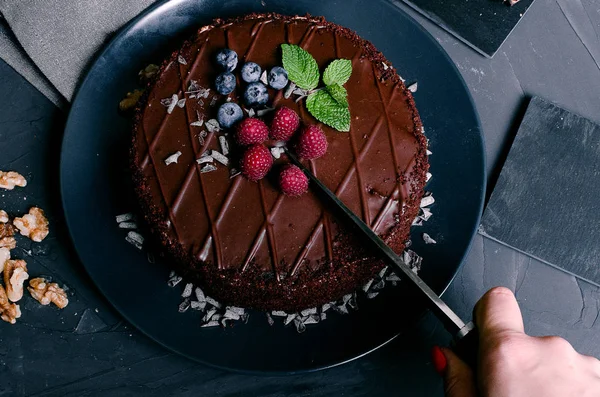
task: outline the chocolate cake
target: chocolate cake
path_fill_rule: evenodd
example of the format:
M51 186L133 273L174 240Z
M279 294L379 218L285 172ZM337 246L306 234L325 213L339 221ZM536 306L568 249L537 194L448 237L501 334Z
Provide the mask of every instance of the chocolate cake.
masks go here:
M317 17L270 14L254 14L229 20L217 20L201 29L163 63L154 81L149 84L136 112L131 159L135 188L144 218L153 236L164 249L176 270L221 302L237 306L292 312L334 300L358 288L385 265L363 248L360 241L311 190L298 197L288 197L281 192L274 171L256 183L235 172L239 167L240 149L232 138L233 132L214 125L220 104L230 101L243 105L240 66L250 60L267 69L282 65L281 43L295 44L311 53L322 72L333 59L351 59L352 75L345 85L351 118L350 132L341 132L319 122L307 110L304 97L269 88L269 102L264 107L248 111L268 120L270 108L285 106L297 112L303 125L319 125L327 136L328 148L325 156L305 162L313 172L398 253L404 250L411 224L418 212L428 169L426 143L420 119L412 97L394 68L374 46L350 30ZM220 95L214 88L215 77L220 73L214 61L215 53L227 47L239 54L236 89L230 95ZM208 150L222 151L223 140L229 141L228 166L217 163L208 169L196 161ZM273 170L288 163L284 155L275 161Z

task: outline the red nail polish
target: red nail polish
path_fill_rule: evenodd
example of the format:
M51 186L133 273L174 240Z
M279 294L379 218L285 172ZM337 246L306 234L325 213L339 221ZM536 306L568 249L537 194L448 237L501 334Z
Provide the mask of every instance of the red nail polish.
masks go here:
M446 373L445 372L447 364L447 360L439 346L434 346L431 351L432 361L434 368L439 375L442 376Z

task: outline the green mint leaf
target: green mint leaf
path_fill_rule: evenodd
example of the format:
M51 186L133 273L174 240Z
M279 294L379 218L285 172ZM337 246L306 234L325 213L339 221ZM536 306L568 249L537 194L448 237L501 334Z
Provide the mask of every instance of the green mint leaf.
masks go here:
M343 85L348 81L351 75L352 71L352 64L351 60L343 59L338 59L331 62L324 72L323 76L323 80L324 84L328 86L335 84Z
M347 93L346 89L342 86L338 84L334 84L326 87L326 89L333 99L339 104L345 107L349 106L347 99Z
M327 90L320 90L309 95L306 101L307 110L318 120L336 129L337 130L346 132L350 130L350 123L351 121L349 109L347 106L340 105L330 94Z
M312 56L312 55L297 45L282 44L282 61L284 69L287 71L289 80L293 82L299 87L306 90L311 90L316 88L319 82L320 72L316 61Z

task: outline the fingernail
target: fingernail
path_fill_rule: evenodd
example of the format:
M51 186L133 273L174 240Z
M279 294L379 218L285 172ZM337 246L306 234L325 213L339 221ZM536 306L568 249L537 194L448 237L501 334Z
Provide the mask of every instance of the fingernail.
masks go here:
M440 376L444 376L446 370L447 364L447 360L439 346L434 346L431 351L433 365L435 370Z

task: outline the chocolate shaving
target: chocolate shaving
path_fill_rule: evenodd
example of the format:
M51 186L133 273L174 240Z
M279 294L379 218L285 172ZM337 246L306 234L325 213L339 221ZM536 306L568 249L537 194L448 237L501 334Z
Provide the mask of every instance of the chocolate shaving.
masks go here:
M286 151L283 148L279 147L273 147L270 149L272 156L276 159L278 159L282 156L280 155Z
M199 302L206 302L206 297L201 288L197 287L196 287L194 291L195 292L196 300Z
M226 157L229 153L229 145L226 137L224 136L219 136L219 142L222 154Z
M437 243L429 234L425 233L424 232L422 236L425 243L426 244L435 244Z
M291 323L297 316L296 314L289 314L284 321L284 325L287 325Z
M182 280L182 277L177 275L175 272L171 272L169 276L169 281L168 279L167 285L170 287L174 287L179 284Z
M179 99L177 94L173 94L170 101L167 109L167 113L170 114L171 114L177 105L179 100Z
M140 249L142 248L144 241L144 237L139 233L135 231L129 231L126 237L126 240Z
M371 286L374 281L374 279L370 279L362 288L362 289L365 293L369 290Z
M317 308L315 307L313 308L306 309L300 312L300 314L303 318L304 317L308 316L312 314L316 314L317 312Z
M210 164L206 164L205 166L201 168L200 172L202 173L206 173L211 172L217 170L217 169L214 165Z
M194 287L192 283L187 283L185 286L183 291L181 295L182 298L187 298L191 296L192 292Z
M268 324L271 326L273 326L275 322L274 320L268 312L266 313L265 313L267 318Z
M284 93L284 97L285 99L289 99L291 96L296 87L296 84L290 81L290 82Z
M203 146L205 145L205 138L207 137L208 133L208 132L204 130L199 133L198 138L200 145Z
M200 158L195 161L199 164L213 163L214 159L212 156L208 155L205 153Z
M184 313L185 312L190 308L191 304L191 299L189 298L185 298L180 304L178 310L180 313Z
M426 194L421 200L420 207L426 207L433 204L436 201L430 193L426 193Z
M210 119L205 123L206 129L209 131L207 132L215 133L219 132L221 129L219 122L215 119Z
M298 333L303 333L306 329L305 323L300 320L302 319L296 318L294 321L294 323L296 327Z
M132 220L134 219L134 214L132 213L124 213L126 214L117 215L116 218L116 222L119 223L120 223Z
M210 304L218 309L222 307L222 306L219 302L212 298L208 296L206 298L206 302Z
M212 308L208 311L207 311L202 319L203 322L206 322L210 321L213 316L217 313L217 309L213 308Z
M122 222L117 226L122 229L136 229L138 228L136 223L134 222Z
M182 152L181 151L177 151L177 152L167 157L164 161L164 162L167 166L173 163L178 163L178 159L182 154Z
M218 162L225 166L228 166L229 162L229 159L225 156L219 152L215 150L212 150L210 155L213 158Z
M187 61L185 59L182 55L178 55L177 59L179 63L183 65L187 65Z

